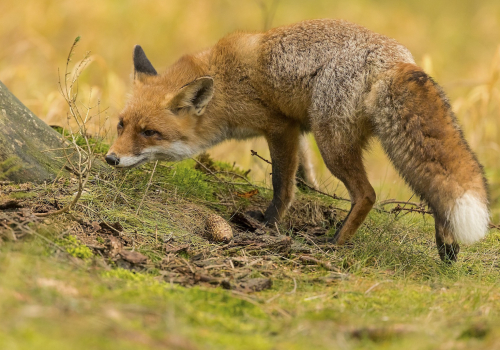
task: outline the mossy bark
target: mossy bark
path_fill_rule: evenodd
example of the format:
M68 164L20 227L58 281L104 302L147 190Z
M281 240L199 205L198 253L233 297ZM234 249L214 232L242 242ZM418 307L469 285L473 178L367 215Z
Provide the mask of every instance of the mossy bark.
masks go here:
M12 181L17 183L26 182L41 182L54 179L64 165L64 152L60 148L66 146L60 135L35 115L25 106L0 82L0 179Z

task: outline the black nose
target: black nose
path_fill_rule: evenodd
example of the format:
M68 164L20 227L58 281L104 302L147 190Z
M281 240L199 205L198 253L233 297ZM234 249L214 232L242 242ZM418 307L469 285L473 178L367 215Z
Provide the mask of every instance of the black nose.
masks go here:
M120 161L119 157L118 159L115 153L111 153L105 157L106 162L111 165L114 166L118 165Z

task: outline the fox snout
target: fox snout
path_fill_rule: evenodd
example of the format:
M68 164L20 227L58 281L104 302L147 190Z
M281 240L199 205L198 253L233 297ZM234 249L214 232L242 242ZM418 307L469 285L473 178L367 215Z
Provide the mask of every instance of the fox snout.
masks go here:
M157 155L150 152L146 152L139 155L118 155L115 151L111 150L105 157L106 162L110 165L117 168L130 168L139 166L148 161L159 160Z
M119 165L120 161L120 160L115 153L109 153L111 154L107 154L105 158L106 162L110 165L115 166Z

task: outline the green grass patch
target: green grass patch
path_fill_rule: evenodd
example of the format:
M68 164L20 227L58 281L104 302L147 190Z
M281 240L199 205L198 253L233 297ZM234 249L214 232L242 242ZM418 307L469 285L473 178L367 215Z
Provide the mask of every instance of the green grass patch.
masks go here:
M27 226L35 232L18 241L3 239L0 250L0 344L2 349L257 349L411 349L462 348L492 349L500 342L500 333L494 325L500 323L499 269L500 232L492 230L486 239L470 247L463 247L457 263L450 265L439 260L434 241L434 223L431 216L414 213L392 214L373 210L350 244L332 249L314 245L297 233L299 224L281 225L282 232L292 235L294 245L310 247L307 253L292 249L289 255L269 249L223 249L222 245L212 244L200 235L206 215L215 211L227 218L235 208L242 210L248 206L265 204L271 192L263 190L249 200L233 195L251 189L248 185L234 186L227 183L243 180L229 173L243 174L229 165L215 163L212 171L224 182L214 181L214 176L195 168L194 161L157 166L154 175L152 165L126 172L101 174L90 181L85 195L72 212L73 218L68 215L57 216ZM206 285L187 287L174 283L173 265L202 274L229 279L233 286L237 284L238 269L245 269L246 278L270 277L274 283L271 289L249 294ZM119 235L128 245L125 249L138 251L149 257L149 268L128 270L103 258L88 246L106 247L108 236L101 236L95 225L103 220L110 224L119 223L123 229ZM349 207L347 203L306 191L297 194L294 215L310 215L336 208L338 214ZM69 182L56 187L36 187L26 202L35 205L67 201L74 191L67 187L75 185ZM338 269L339 273L317 265L306 265L299 260L305 253ZM188 245L190 249L166 254L164 249L176 245ZM339 218L332 218L330 226ZM201 260L207 264L196 265Z

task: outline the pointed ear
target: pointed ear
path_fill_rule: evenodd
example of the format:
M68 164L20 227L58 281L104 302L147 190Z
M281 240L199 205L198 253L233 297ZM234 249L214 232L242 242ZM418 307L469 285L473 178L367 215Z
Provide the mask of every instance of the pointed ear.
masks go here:
M148 59L145 53L140 45L136 45L134 48L133 58L134 68L134 80L142 81L146 76L152 76L157 75L157 72L151 63Z
M186 108L192 109L196 115L201 116L204 112L206 107L212 98L214 93L213 80L211 77L205 76L197 79L182 87L176 95L174 96L169 104L169 107L175 110Z

